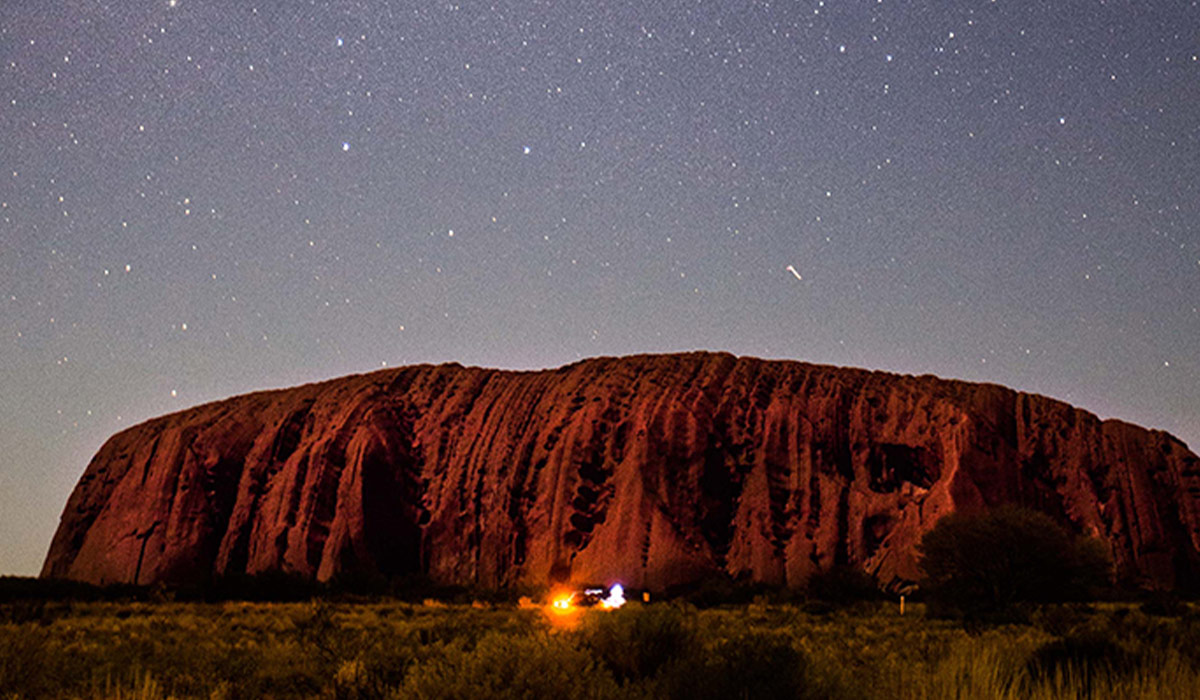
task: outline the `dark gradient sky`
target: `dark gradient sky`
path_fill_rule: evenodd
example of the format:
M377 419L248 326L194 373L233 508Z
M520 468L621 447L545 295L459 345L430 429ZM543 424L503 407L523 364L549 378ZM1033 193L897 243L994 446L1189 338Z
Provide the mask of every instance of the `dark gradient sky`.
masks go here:
M1168 430L1196 448L1200 443L1200 14L1197 2L835 2L469 2L4 1L0 18L0 573L36 573L71 487L107 435L151 417L229 395L408 363L449 361L510 368L550 367L594 355L705 349L993 382L1062 399L1107 416Z

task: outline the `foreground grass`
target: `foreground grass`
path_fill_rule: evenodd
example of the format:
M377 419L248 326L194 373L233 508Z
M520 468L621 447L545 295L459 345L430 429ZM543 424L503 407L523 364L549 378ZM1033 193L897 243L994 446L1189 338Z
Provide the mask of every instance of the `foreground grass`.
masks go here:
M1200 621L1187 609L1174 617L1152 617L1130 606L1051 608L1034 615L1032 624L990 627L970 634L954 622L926 619L918 605L902 618L894 606L874 605L814 615L793 606L752 605L703 611L663 604L554 619L539 608L449 606L394 603L53 603L34 609L0 606L0 698L410 698L542 697L581 698L705 697L1051 698L1196 698L1200 693Z

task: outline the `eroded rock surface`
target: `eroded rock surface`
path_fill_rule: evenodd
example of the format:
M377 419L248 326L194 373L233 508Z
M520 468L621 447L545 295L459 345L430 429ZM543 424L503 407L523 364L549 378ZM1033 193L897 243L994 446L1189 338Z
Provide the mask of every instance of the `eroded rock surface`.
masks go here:
M406 367L232 398L151 420L113 436L95 456L69 499L42 574L98 582L192 582L216 575L283 570L323 580L348 572L425 573L438 580L491 587L523 582L619 580L632 587L663 588L717 572L777 584L800 585L810 573L839 563L859 565L889 583L917 579L915 543L944 514L1016 502L1040 508L1071 528L1107 540L1121 576L1145 586L1194 586L1200 577L1200 459L1171 435L1097 417L1054 400L987 385L719 354L695 353L593 359L550 371L515 372L447 365Z

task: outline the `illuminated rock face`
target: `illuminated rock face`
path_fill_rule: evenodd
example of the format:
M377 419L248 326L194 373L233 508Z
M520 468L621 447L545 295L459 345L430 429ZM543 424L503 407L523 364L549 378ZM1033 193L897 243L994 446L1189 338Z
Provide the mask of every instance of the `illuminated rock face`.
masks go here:
M915 543L942 515L1014 502L1035 506L1077 531L1107 539L1121 576L1143 585L1192 586L1200 576L1200 459L1166 433L1098 418L1057 401L993 386L714 353L597 358L550 371L512 372L447 365L407 367L232 398L149 421L112 437L92 460L66 506L42 574L98 582L201 581L215 575L281 570L324 580L346 572L425 573L440 581L490 586L558 580L608 582L657 589L718 573L776 584L800 585L810 573L841 563L858 565L893 585L917 578Z

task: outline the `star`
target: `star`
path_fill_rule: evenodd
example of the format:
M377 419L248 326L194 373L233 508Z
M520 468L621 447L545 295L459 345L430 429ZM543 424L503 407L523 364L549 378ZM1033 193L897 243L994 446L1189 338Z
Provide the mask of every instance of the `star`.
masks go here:
M1149 420L1200 448L1200 426L1185 414L1200 368L1187 352L1200 334L1200 241L1197 237L1200 91L1182 89L1199 75L1192 3L1106 4L1101 14L1087 2L1056 3L1053 23L1038 3L1000 2L944 13L932 2L740 3L731 11L644 12L631 3L600 13L574 3L436 4L306 2L283 14L273 3L152 2L83 3L81 12L7 12L0 121L0 267L3 271L0 442L30 445L11 471L34 484L38 464L61 466L105 438L100 422L61 441L49 397L63 396L67 415L146 419L163 383L188 380L171 405L366 369L424 360L548 366L583 355L635 353L682 345L994 381L1065 397L1077 386L1103 386L1105 399L1083 409ZM0 533L21 520L0 492ZM22 371L28 361L65 373L50 379ZM717 313L739 308L736 332ZM978 347L1017 348L1026 349L992 356ZM1125 368L1118 357L1150 358ZM62 507L46 498L39 514Z

